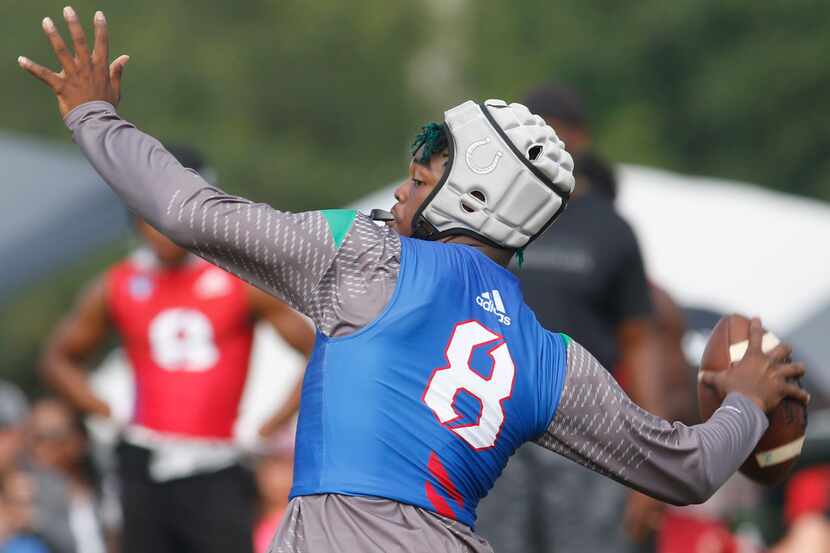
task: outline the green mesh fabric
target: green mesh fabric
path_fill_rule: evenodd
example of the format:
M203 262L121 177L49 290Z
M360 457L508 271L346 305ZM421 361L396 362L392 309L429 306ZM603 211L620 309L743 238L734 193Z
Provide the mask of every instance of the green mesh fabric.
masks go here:
M427 164L433 155L443 151L448 147L448 139L445 128L441 123L431 122L422 127L421 131L415 138L411 147L411 153L414 157L420 149L420 155L416 160L418 163Z
M329 210L320 210L323 216L327 222L335 244L335 249L339 250L358 213L354 210L334 209Z

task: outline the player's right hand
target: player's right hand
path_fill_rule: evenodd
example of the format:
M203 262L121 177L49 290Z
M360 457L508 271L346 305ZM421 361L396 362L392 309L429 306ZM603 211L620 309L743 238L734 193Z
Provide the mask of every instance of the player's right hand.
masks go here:
M793 381L806 373L804 363L790 363L792 348L787 344L781 343L766 354L762 351L763 330L760 320L755 317L750 324L748 349L742 359L734 363L728 368L719 372L708 371L699 373L699 377L702 382L715 388L724 397L731 392L740 392L752 400L765 412L770 412L785 398L792 398L802 402L806 405L809 401L810 395Z
M109 64L109 42L106 18L101 11L96 12L94 19L94 47L91 55L88 48L86 36L73 8L68 6L62 11L72 38L74 55L70 52L52 20L48 17L44 18L42 25L44 31L51 44L62 69L58 74L22 56L17 59L22 68L49 86L57 98L60 112L64 117L74 108L89 101L102 100L117 106L120 100L120 89L122 72L130 56L122 55Z

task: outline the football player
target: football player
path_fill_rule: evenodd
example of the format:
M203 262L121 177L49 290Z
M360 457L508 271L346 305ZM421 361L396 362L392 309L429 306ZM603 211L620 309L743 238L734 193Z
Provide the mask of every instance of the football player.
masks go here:
M42 365L45 378L76 407L86 413L111 417L111 407L95 394L88 381L83 364L106 343L113 331L120 339L133 372L136 395L132 419L123 431L118 451L118 465L123 517L123 546L126 553L253 551L251 532L254 523L252 479L239 465L243 452L233 433L250 364L255 322L267 321L289 345L307 358L313 345L313 332L305 320L287 305L177 246L145 222L137 219L134 225L144 245L125 260L110 268L82 292L74 309L59 324L46 346ZM296 408L286 404L261 426L259 435L266 438L287 421Z
M765 414L787 396L807 402L807 393L785 379L803 374L804 366L785 362L790 350L783 344L768 354L761 352L761 321L753 320L751 346L742 360L723 372L703 376L724 396L723 407L701 426L673 424L647 413L631 402L591 354L566 335L542 328L524 303L516 278L503 266L551 225L564 208L573 187L572 161L553 129L521 105L495 100L463 103L447 111L442 124L427 124L416 140L408 180L398 187L392 213L374 212L389 224L380 228L368 215L337 209L291 214L226 194L183 167L156 141L116 113L126 56L108 64L107 23L101 11L94 16L95 44L91 54L76 13L69 7L64 12L74 44L72 55L49 18L42 24L64 70L57 74L23 57L20 66L51 86L73 138L99 173L133 210L182 246L244 278L307 314L318 328L315 349L305 375L299 423L292 498L271 550L275 552L492 551L473 530L476 503L485 495L517 446L530 440L645 493L676 504L704 501L741 465L768 426Z

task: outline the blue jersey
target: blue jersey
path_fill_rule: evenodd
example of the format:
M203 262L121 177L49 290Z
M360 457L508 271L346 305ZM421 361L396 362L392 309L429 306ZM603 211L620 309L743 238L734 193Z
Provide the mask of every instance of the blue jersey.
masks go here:
M305 375L298 429L292 496L328 493L380 497L414 505L473 526L477 502L485 496L518 446L541 435L548 427L556 411L565 376L567 337L544 330L524 302L516 277L473 247L402 238L400 270L395 291L385 310L375 321L351 335L331 339L318 332L314 351Z

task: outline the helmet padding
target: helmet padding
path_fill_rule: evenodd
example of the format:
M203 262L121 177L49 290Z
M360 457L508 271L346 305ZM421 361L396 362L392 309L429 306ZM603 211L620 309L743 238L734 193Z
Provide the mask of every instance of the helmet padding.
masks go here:
M444 176L418 211L413 221L413 234L419 238L434 239L456 234L469 235L497 247L513 249L523 248L545 230L562 211L574 187L573 161L554 131L541 117L532 114L522 104L508 104L501 100L489 100L481 105L469 100L445 113L445 128L449 136L449 159Z

